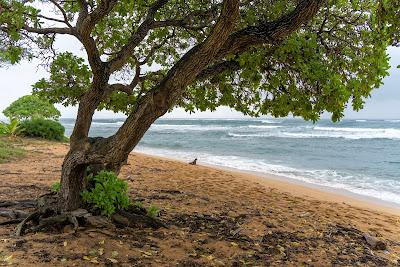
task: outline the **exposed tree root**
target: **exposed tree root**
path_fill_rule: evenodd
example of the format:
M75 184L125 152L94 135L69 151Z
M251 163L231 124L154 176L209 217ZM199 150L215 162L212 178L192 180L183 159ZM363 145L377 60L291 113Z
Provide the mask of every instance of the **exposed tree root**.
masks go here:
M28 208L32 208L36 207L37 203L37 201L33 200L21 200L17 201L13 200L7 200L5 201L0 201L0 206L1 208L10 207L17 207Z
M16 236L21 236L23 233L27 223L32 220L38 217L39 213L40 212L35 211L28 216L19 224L18 225L16 229Z
M24 211L15 209L11 210L7 209L0 209L0 217L4 217L12 219L21 219L25 218L30 214Z
M94 210L91 212L85 209L80 209L70 212L59 212L57 209L56 194L46 194L38 198L36 205L32 200L2 202L3 205L8 207L25 205L30 208L34 206L37 208L30 214L25 211L16 209L0 209L0 216L10 218L11 220L0 223L0 225L18 224L16 228L15 235L20 236L28 232L51 231L61 231L66 229L75 231L76 232L80 226L84 227L99 228L109 228L114 224L120 227L125 227L144 228L148 227L156 229L163 227L168 228L160 220L147 216L145 208L131 207L126 210L120 210L115 213L109 218L98 215L98 211ZM69 228L64 228L69 225Z
M12 219L14 220L5 221L0 223L0 226L14 224L20 223L20 222L24 220L22 219Z

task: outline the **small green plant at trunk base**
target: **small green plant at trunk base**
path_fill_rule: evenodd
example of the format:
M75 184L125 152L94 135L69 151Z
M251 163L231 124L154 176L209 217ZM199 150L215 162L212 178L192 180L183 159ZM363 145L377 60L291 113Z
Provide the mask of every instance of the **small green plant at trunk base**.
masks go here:
M56 182L52 184L51 187L51 191L57 193L60 191L61 187L61 186L60 182Z
M91 178L89 182L94 182L94 187L88 190L82 191L82 198L86 203L94 205L94 207L100 209L101 213L109 217L116 211L119 209L124 209L130 206L130 202L128 192L128 187L126 182L118 178L113 172L106 171L102 171Z

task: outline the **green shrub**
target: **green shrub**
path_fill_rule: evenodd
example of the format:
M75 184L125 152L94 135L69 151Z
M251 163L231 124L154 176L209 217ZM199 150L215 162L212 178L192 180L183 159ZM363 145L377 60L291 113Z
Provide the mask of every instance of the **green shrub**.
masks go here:
M6 135L7 129L7 124L3 122L0 122L0 136L2 135Z
M126 182L118 178L113 172L105 171L101 171L100 173L92 177L90 182L94 182L94 187L90 189L90 191L85 190L82 194L82 198L86 203L91 204L100 209L103 215L111 216L116 210L120 209L124 209L129 207L130 203L128 195L128 186Z
M51 191L55 193L58 193L60 191L61 187L61 186L60 182L56 182L52 184L51 187Z
M140 209L144 209L144 207L143 203L139 201L135 201L133 204L133 206L134 206Z
M15 137L21 133L23 129L23 128L20 123L17 119L13 119L9 122L11 123L7 123L1 122L0 125L0 135L5 135L13 137Z
M159 216L160 210L158 207L154 206L151 206L146 209L147 211L147 216L152 217L150 218L155 218Z
M37 118L37 119L28 120L21 122L22 130L22 134L29 137L38 137L50 140L56 140L61 141L65 140L64 131L65 133L65 128L58 122L50 120L42 119Z
M37 96L31 95L26 95L13 102L12 104L3 111L4 115L11 119L25 120L30 119L36 118L51 119L57 120L61 115L59 111L54 107L54 105L43 99Z

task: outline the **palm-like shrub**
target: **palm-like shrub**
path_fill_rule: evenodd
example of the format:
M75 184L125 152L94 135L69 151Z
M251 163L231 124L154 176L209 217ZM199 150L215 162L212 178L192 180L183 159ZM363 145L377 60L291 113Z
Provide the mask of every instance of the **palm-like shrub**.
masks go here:
M11 123L0 123L0 135L6 135L11 137L15 137L18 135L20 135L23 130L23 125L22 127L20 123L17 119L13 119L9 122Z

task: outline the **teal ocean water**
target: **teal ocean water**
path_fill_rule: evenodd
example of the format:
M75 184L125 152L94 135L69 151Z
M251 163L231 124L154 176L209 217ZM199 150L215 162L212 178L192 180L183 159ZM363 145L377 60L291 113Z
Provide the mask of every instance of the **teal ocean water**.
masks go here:
M135 150L149 154L158 155L187 160L198 158L199 162L246 171L250 171L281 176L313 184L344 190L361 195L391 202L396 205L400 206L400 120L345 120L335 124L327 120L322 120L315 124L293 119L241 119L237 120L225 119L160 119L151 128ZM92 136L108 136L114 133L123 122L123 119L103 119L94 121L90 132ZM66 132L70 135L74 123L74 119L61 119L62 124L66 127Z

